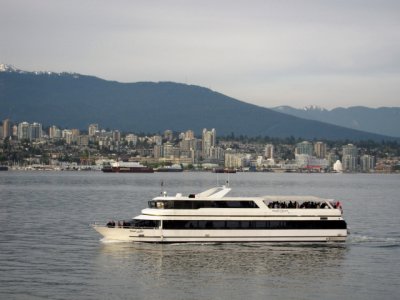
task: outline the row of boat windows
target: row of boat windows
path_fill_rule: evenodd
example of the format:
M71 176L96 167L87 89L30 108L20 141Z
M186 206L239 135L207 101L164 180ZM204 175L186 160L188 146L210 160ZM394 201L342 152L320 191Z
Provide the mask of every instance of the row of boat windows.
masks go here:
M163 229L240 229L346 229L347 227L345 220L313 220L297 221L293 220L283 221L266 221L262 220L248 221L235 221L213 220L163 220ZM133 220L131 221L120 221L116 223L112 221L107 224L108 227L139 228L158 228L160 225L160 221L156 220Z
M346 229L346 222L342 220L324 220L288 221L266 221L262 220L250 221L219 221L213 220L207 221L199 220L165 220L163 223L163 229Z
M124 221L116 221L118 222L113 221L109 221L106 225L108 227L112 228L116 227L123 228L155 228L160 226L160 221L156 220L134 220L128 221L122 220Z
M292 208L298 208L317 209L322 209L327 208L325 209L331 208L325 202L321 202L307 201L300 203L296 201L291 201L287 202L283 201L275 201L267 203L268 208L274 209L279 208L277 209L287 208L291 209Z
M172 201L149 201L148 204L149 208L168 209L188 209L211 208L259 208L254 201L204 201L198 200L194 201L186 200L180 201L176 201L170 200Z

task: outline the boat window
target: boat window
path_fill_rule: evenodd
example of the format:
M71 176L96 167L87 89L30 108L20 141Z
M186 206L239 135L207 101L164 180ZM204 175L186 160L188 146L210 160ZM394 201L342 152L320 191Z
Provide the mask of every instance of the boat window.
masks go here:
M135 219L137 220L132 220L130 223L130 227L133 228L155 228L159 227L160 221L158 220L143 220Z

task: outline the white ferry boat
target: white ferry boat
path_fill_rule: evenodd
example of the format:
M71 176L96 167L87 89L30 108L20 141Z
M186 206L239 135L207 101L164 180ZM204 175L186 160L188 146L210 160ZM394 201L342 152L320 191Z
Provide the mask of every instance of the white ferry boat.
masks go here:
M273 196L251 197L226 197L231 188L224 186L210 189L198 194L167 196L166 192L148 202L148 208L143 209L140 215L128 221L110 221L106 225L92 224L93 228L108 240L166 243L196 242L316 242L345 241L347 236L347 225L342 216L342 210L340 202L311 196Z

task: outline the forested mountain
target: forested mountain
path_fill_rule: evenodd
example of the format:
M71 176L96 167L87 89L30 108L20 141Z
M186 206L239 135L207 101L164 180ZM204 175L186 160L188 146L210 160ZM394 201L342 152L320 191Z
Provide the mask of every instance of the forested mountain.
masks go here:
M381 140L390 138L315 121L306 120L240 101L203 87L169 82L148 82L124 83L103 80L95 77L68 73L34 72L26 72L4 67L0 72L0 119L9 118L17 122L40 122L45 126L55 125L65 128L73 128L86 129L90 123L97 123L103 128L118 129L124 131L154 133L170 129L175 131L194 130L197 135L204 128L216 128L218 134L227 135L233 133L237 135L283 137L293 136L308 139L316 138L320 139Z

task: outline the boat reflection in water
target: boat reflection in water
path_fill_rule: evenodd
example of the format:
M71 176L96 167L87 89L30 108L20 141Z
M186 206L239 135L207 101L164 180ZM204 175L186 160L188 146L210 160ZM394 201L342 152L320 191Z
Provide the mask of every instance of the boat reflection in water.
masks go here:
M251 243L195 244L190 243L168 244L128 243L101 244L101 249L96 259L96 263L101 276L114 270L127 279L123 284L133 289L148 290L161 289L164 299L197 299L201 296L211 299L216 295L225 295L219 299L228 299L227 295L232 293L236 296L231 299L242 299L246 296L255 299L265 299L265 295L278 296L272 299L298 299L298 295L306 295L311 287L313 291L318 291L319 295L333 295L340 296L340 291L336 291L335 283L342 282L346 271L343 267L348 250L346 244L340 243L308 243L304 244L292 243Z

